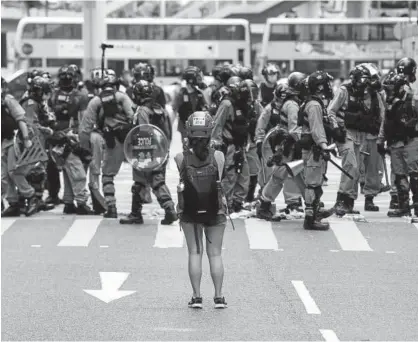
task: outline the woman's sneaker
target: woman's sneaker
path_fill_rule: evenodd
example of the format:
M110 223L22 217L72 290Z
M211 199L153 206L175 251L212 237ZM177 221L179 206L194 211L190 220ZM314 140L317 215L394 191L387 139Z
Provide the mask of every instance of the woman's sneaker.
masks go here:
M194 308L201 309L202 307L202 297L192 297L191 301L188 303L188 307L190 308Z
M224 297L217 297L219 298L214 298L215 308L216 309L222 309L227 308L227 304Z

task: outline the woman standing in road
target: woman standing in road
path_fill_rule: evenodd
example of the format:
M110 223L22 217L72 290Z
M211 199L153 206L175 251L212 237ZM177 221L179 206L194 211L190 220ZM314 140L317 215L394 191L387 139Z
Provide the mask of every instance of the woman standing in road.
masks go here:
M202 272L203 238L203 230L206 237L206 246L210 267L211 276L214 284L215 292L214 300L215 308L226 308L227 304L222 294L222 288L224 272L223 263L221 254L223 238L226 225L226 202L223 198L221 186L221 180L225 162L223 154L209 147L213 121L212 117L207 112L195 112L188 119L186 123L186 132L190 148L176 155L175 159L180 175L180 182L178 186L178 212L181 226L184 232L189 252L188 269L190 279L193 290L193 296L188 305L192 308L202 308L202 299L200 291Z

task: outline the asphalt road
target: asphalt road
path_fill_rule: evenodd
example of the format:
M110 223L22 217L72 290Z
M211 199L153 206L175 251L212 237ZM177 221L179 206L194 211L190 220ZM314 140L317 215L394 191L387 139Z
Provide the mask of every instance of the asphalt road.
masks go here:
M418 227L404 219L389 219L386 215L389 198L388 193L379 195L375 202L382 206L379 213L363 213L362 217L340 219L330 217L331 229L326 232L303 231L301 218L272 223L242 217L234 219L235 231L229 222L225 236L223 253L225 268L224 294L228 303L227 310L213 310L213 290L206 258L204 262L204 275L202 280L203 310L193 310L186 307L192 293L187 272L187 250L182 233L177 225L160 227L156 199L145 211L146 223L141 226L119 225L117 220L98 217L61 216L62 205L53 211L30 218L2 219L2 295L2 340L248 340L313 341L418 340L418 265L417 261ZM125 165L116 181L119 212L128 212L130 207L130 168ZM327 207L334 203L339 175L334 168L329 168L329 180L323 198ZM174 194L177 179L175 169L169 166L167 183ZM362 211L365 200L362 195L355 206ZM276 205L283 208L283 198L280 194Z

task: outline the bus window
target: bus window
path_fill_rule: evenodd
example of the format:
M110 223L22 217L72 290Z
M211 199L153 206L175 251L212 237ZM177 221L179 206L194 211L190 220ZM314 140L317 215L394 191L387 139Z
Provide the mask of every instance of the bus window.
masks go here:
M23 39L61 39L82 40L82 24L28 24L23 28Z
M167 25L166 28L167 36L167 40L187 40L191 39L192 35L192 25Z
M197 40L216 40L219 35L219 33L218 26L212 25L194 25L192 28L192 34L190 38L190 39Z
M329 73L335 77L340 75L341 65L341 60L294 60L294 69L298 71L309 75L313 72L317 70L323 70Z
M245 31L245 27L241 25L220 25L219 28L219 40L245 40L246 38Z
M46 61L46 67L56 67L58 68L64 65L75 64L81 68L83 63L83 60L81 59L72 59L54 58L47 58Z
M121 75L124 69L124 66L125 64L123 60L107 60L107 68L111 69L115 71L116 75Z
M36 68L42 68L42 59L40 58L29 58L29 67Z
M186 60L178 59L180 60L175 59L171 59L169 60L165 60L165 69L164 76L181 76L181 75L183 71L188 65L187 66L188 61Z

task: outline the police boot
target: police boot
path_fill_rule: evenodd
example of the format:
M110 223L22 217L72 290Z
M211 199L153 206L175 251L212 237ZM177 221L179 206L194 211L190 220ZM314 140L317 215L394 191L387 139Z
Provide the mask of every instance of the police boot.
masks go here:
M75 204L73 203L65 203L64 206L63 210L63 214L76 214L77 210Z
M343 216L348 213L350 209L349 208L347 204L347 202L346 195L338 192L337 195L336 203L334 207L336 215L339 216Z
M56 196L48 196L45 201L46 204L51 204L58 205L63 204L62 198L61 200L58 196L58 195Z
M19 195L18 204L20 208L21 214L25 214L26 206L26 199L21 195Z
M106 210L100 203L97 199L92 192L90 192L91 196L92 203L93 209L95 215L100 215L106 212Z
M398 196L396 195L392 195L391 198L390 202L389 209L390 210L398 209L399 207L398 200Z
M256 217L264 220L271 221L273 217L273 213L271 209L272 209L271 202L260 200L260 204L258 208L257 206L256 213Z
M361 182L363 183L360 183L360 193L363 194L364 194L364 187L365 183Z
M373 201L374 196L367 195L366 197L365 195L365 201L364 210L367 211L377 212L379 211L379 207L374 204Z
M232 206L231 204L230 212L233 213L233 212L237 213L242 212L240 211L244 208L243 207L241 202L233 201Z
M169 225L175 221L179 220L178 219L178 216L174 208L168 208L170 209L165 209L165 216L163 220L161 220L161 224L164 225Z
M27 199L27 204L25 212L25 216L29 217L30 216L31 216L37 212L39 211L39 199L35 196L30 197L32 198Z
M411 215L410 211L409 200L409 191L408 193L404 193L398 192L398 208L393 210L388 211L387 216L390 217L398 217L409 216Z
M329 223L324 223L315 218L313 208L308 206L307 205L305 212L305 217L304 224L303 226L305 230L314 230L325 231L329 229L330 228Z
M250 183L248 189L247 197L246 197L245 201L251 203L253 202L255 198L254 197L255 191L257 184L257 176L251 176L250 179Z
M93 210L85 203L81 203L83 204L77 204L76 213L78 215L93 215L95 214Z
M108 210L103 214L104 218L116 218L118 217L116 205L108 205Z
M123 218L120 219L120 224L143 224L144 222L142 215L142 207L140 195L136 193L133 193L132 195L131 212L127 217Z
M3 211L2 212L1 217L19 217L21 213L21 209L19 204L17 203L11 203L9 207Z
M37 195L37 196L39 203L39 211L49 211L55 208L55 205L51 203L47 203L42 199L42 195Z
M347 208L350 210L346 213L351 214L360 214L360 212L359 211L354 209L354 202L356 201L348 196L346 196L346 202Z

